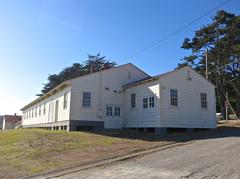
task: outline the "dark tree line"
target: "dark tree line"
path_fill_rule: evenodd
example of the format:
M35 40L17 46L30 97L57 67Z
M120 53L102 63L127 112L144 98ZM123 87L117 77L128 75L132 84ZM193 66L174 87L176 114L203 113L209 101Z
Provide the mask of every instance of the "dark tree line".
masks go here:
M48 81L43 87L40 94L37 94L37 96L41 96L45 94L63 82L71 79L89 74L95 72L105 69L114 67L117 64L113 61L107 60L105 56L102 56L99 54L95 55L88 55L88 59L83 63L73 63L73 65L69 67L67 67L57 74L52 74L48 76L47 81Z
M199 30L195 31L195 36L190 39L186 37L181 47L184 49L191 50L192 54L182 59L183 63L179 64L179 68L181 66L187 65L191 66L195 69L201 74L205 76L206 63L205 56L205 51L208 50L208 60L209 80L216 85L217 103L217 111L221 111L225 117L225 110L226 92L228 92L229 100L237 114L240 115L240 16L221 10L213 17L211 23L201 27Z

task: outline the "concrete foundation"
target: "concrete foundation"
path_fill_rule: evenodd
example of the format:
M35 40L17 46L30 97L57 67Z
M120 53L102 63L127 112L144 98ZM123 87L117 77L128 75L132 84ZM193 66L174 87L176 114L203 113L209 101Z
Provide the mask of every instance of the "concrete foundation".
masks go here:
M24 125L23 128L39 128L49 130L64 130L69 131L67 130L69 127L69 121L58 121L60 122L49 123L45 123L30 125Z
M89 130L93 130L97 131L105 129L104 128L104 121L87 121L70 120L69 130L72 131L80 131Z
M155 128L155 134L160 135L168 134L167 133L167 128Z
M39 128L49 130L59 130L72 131L76 131L93 130L97 130L95 131L103 130L104 128L104 122L102 121L83 121L72 120L68 121L62 121L51 123L46 123L31 125L24 125L23 128Z
M186 128L187 133L188 132L190 132L194 131L194 128Z

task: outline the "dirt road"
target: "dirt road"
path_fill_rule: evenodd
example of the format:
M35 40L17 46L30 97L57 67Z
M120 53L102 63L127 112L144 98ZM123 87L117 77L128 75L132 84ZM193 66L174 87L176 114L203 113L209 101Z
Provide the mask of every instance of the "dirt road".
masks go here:
M240 129L237 129L224 132L212 137L200 139L191 144L168 149L141 157L129 160L119 162L74 173L63 176L60 178L95 178L99 179L104 178L115 178L119 179L132 178L149 178L153 179L162 178L221 178L225 179L228 178L240 178Z

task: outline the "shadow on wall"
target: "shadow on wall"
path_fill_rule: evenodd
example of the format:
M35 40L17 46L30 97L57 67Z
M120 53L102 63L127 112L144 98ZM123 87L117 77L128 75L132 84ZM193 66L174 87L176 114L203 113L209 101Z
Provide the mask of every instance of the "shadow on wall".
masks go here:
M93 131L87 131L87 132L99 135L114 137L119 138L123 138L135 140L140 140L152 142L162 141L177 142L182 143L180 142L185 142L195 140L214 139L218 138L233 137L240 137L240 127L235 127L221 126L216 129L208 130L197 130L189 132L185 132L181 130L171 131L167 134L162 136L151 133L149 133L138 131L128 130L130 129L122 130L113 130Z

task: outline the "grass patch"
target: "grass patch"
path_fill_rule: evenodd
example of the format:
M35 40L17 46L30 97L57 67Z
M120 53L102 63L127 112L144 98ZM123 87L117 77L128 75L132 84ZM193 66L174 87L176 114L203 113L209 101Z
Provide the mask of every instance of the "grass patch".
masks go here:
M135 150L144 149L155 145L160 142L149 142L139 139L132 139L131 135L136 137L136 134L123 131L113 131L97 134L86 132L76 132L52 131L37 129L23 129L19 130L16 130L0 132L0 177L8 177L12 178L29 175L73 165L75 163L83 163L97 160L108 157L111 157L122 154L126 154Z
M219 137L229 136L228 133L234 130L239 130L240 125L236 125L235 123L220 124L218 130L208 131L199 131L184 133L172 134L162 137L151 134L141 133L135 131L121 130L105 131L96 133L84 132L51 131L38 129L25 129L0 132L0 178L15 178L62 168L72 166L78 164L82 164L126 154L159 146L174 142L182 142L192 140L200 140L210 138L211 135L217 133L221 134Z

